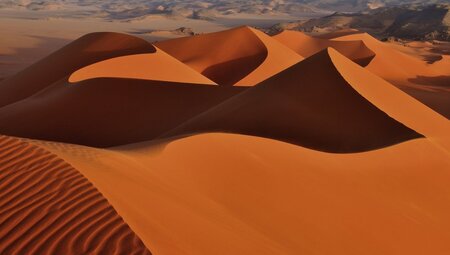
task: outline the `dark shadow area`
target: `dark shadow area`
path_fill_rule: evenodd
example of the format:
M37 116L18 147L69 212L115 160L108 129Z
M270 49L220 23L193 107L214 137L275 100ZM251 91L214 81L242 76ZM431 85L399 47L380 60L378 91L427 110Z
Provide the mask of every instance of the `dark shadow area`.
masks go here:
M352 153L377 149L396 144L423 136L394 119L378 108L357 92L340 74L334 65L327 51L327 49L302 61L290 68L230 99L165 134L165 137L206 132L222 132L243 134L264 137L278 140L321 151L337 153Z
M97 78L69 84L66 80L57 83L26 99L16 103L0 108L0 134L37 139L78 144L97 147L109 147L151 140L160 135L229 98L244 91L246 87L225 87L210 85L201 85L170 82L112 78Z
M443 57L440 55L426 55L422 56L424 61L425 61L429 64L433 64L435 62L442 60Z
M242 58L232 60L222 63L210 66L203 71L202 74L207 77L221 86L231 86L247 76L259 66L263 63L268 53L262 53L264 54L259 54Z
M440 89L450 89L450 76L440 75L442 76L435 76L431 77L425 76L418 76L415 78L411 78L407 80L413 83L422 85L426 85L430 87L436 87Z
M365 67L370 64L370 63L375 57L375 55L371 56L368 56L368 57L352 59L352 61L363 67Z

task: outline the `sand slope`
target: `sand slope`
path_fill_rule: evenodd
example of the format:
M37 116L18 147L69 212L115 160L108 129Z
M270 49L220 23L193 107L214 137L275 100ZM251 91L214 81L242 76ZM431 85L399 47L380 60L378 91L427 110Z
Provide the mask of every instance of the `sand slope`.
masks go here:
M8 79L0 82L0 107L12 103L30 96L46 87L63 78L80 68L93 63L110 58L124 55L155 52L155 48L144 40L129 35L114 33L105 33L94 33L86 35L78 39Z
M250 86L264 80L303 59L293 51L261 32L248 27L240 27L229 30L207 34L169 40L155 43L155 45L176 58L204 75L222 86L239 85Z
M174 141L167 144L149 143L132 145L112 150L102 150L79 146L63 144L43 143L46 147L70 162L84 173L108 199L120 214L155 254L339 254L353 255L362 254L386 255L409 254L446 254L450 252L449 237L450 189L448 184L450 162L449 155L425 139L417 139L379 150L354 154L332 154L319 152L269 139L228 134L204 134Z
M286 30L272 37L287 46L305 58L310 56L328 47L332 47L333 48L348 58L352 60L362 66L365 66L369 64L371 60L375 57L375 53L366 47L363 41L359 40L355 41L335 41L312 37L298 31L290 31Z
M141 79L159 81L181 82L203 84L215 84L214 82L192 69L160 50L158 49L153 53L128 55L109 59L98 62L82 68L71 74L68 80L73 83L88 79L109 77L112 78L120 78Z
M0 109L0 133L15 136L73 143L102 147L125 144L153 139L202 112L245 89L241 87L224 87L201 84L175 83L171 82L119 78L96 78L74 83L69 83L63 80L51 86L45 90L24 100Z
M450 254L450 121L442 115L446 113L446 85L416 83L412 78L445 80L448 59L429 65L399 53L367 35L351 31L341 31L319 39L292 32L281 33L277 40L249 27L241 27L221 32L160 42L155 46L134 37L111 33L98 33L85 36L13 77L0 83L0 254L143 254L180 255L240 254L371 255L446 255ZM436 113L422 102L440 111ZM415 95L419 101L401 90Z
M366 68L373 73L381 77L419 100L448 118L450 115L450 91L447 85L450 81L447 72L442 70L450 70L450 64L445 67L434 68L434 66L395 50L372 37L366 33L359 33L335 38L332 40L341 41L349 41L362 40L376 55Z
M63 160L43 149L11 137L0 136L0 188L1 192L0 207L0 254L9 254L151 254L106 200L86 178Z
M386 113L371 102L372 97L379 95L389 97L391 84L372 91L367 89L369 95L361 94L360 90L364 90L365 86L380 86L376 77L366 77L369 72L350 61L333 49L328 48L239 95L232 98L203 114L193 119L169 133L168 136L172 135L214 131L229 132L261 136L284 141L324 151L343 152L363 151L383 147L421 136L421 132L426 130L415 131L405 126L395 118L400 116L389 117L390 112ZM433 116L434 112L423 106L426 116L431 115L430 119L436 118L447 127L450 127L447 120L440 121L439 116ZM356 76L361 79L350 80L341 73L346 73L350 76ZM414 100L412 104L419 104L419 110L421 104Z

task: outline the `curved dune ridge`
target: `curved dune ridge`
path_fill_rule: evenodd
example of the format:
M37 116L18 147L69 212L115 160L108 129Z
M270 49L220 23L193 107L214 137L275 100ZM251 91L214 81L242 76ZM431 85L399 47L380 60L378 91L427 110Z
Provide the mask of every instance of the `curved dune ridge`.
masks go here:
M98 62L82 68L72 73L69 78L69 82L77 82L88 79L109 77L116 78L144 79L149 80L160 81L181 82L203 84L215 84L214 82L175 59L169 55L156 48L156 52L152 53L131 55L123 56L105 60Z
M286 70L258 85L230 99L193 119L168 133L167 136L192 133L218 131L261 136L288 142L322 151L339 152L350 152L370 150L383 147L423 136L387 115L383 110L376 107L356 90L361 83L369 83L371 78L358 80L356 84L351 84L340 74L347 71L346 65L359 66L350 61L344 64L335 63L334 58L344 57L330 47ZM352 71L356 73L351 75L365 76L367 71L360 68Z
M444 78L449 75L447 58L430 65L403 54L365 34L354 30L339 31L317 38L294 32L284 32L273 38L251 27L240 27L220 32L158 42L155 46L139 38L115 33L93 33L79 39L0 84L0 254L144 254L179 255L277 254L396 255L450 254L450 156L450 121L443 116L450 110L446 84L427 81Z
M287 46L302 56L306 58L328 47L332 47L333 48L348 58L362 66L367 66L375 56L375 53L365 46L364 42L360 40L354 41L336 41L312 37L298 31L290 31L286 30L272 37Z
M41 60L15 75L7 79L0 82L0 107L7 105L28 97L34 94L69 75L80 68L99 61L115 57L133 54L152 53L156 51L154 47L143 39L124 34L105 32L100 32L86 35L76 40L45 58Z
M179 254L256 254L260 255L287 254L345 254L390 255L407 254L416 255L449 253L450 204L450 160L447 152L440 149L427 139L416 139L378 150L353 154L325 153L270 139L232 134L209 133L168 141L134 144L112 149L98 149L74 145L44 142L43 146L68 161L89 178L145 243L156 254L166 255Z
M303 59L303 58L288 48L274 40L267 35L250 27L240 27L229 30L207 34L169 40L155 43L156 46L204 75L218 84L224 86L238 85L249 86L254 85L264 80Z
M0 203L0 254L151 254L148 250L106 200L85 177L63 160L41 148L11 137L0 136L0 188L1 192Z
M400 52L381 42L366 33L358 33L334 38L335 41L349 41L362 40L368 48L375 52L375 56L366 68L371 72L391 83L417 99L444 116L450 119L450 91L447 85L450 81L449 75L450 62L445 63L445 61L439 64L437 69L434 65L428 64L413 57ZM443 63L444 67L441 66Z

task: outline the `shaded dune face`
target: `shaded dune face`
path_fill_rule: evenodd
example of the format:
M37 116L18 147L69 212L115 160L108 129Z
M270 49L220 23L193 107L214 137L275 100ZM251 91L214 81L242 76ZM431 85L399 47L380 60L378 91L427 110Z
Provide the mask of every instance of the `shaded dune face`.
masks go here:
M290 48L302 56L306 58L328 47L333 48L356 63L362 66L367 66L375 56L375 53L366 46L362 40L348 41L335 41L324 39L311 37L301 32L295 31L288 31L286 30L272 37Z
M62 81L31 97L0 109L0 133L14 136L72 143L98 147L107 147L149 140L176 127L187 120L238 93L243 91L245 87L223 87L217 86L131 79L105 78L95 78L71 84Z
M0 188L1 192L0 203L0 254L129 254L151 254L140 240L93 185L75 169L58 157L38 147L11 137L0 136Z
M327 49L305 60L260 84L247 90L243 93L228 100L214 108L166 134L167 136L203 132L228 132L260 136L279 140L322 151L333 152L352 152L365 151L384 147L423 136L398 122L376 107L359 94L340 74L333 62Z
M13 103L32 95L69 75L80 68L96 62L114 57L142 53L152 53L156 51L155 47L144 40L136 37L117 33L102 32L100 33L94 33L86 35L78 39L43 59L34 64L10 78L0 82L0 107Z
M169 40L155 43L155 46L163 50L177 59L201 73L218 84L224 86L231 86L248 75L265 61L268 53L266 47L252 31L246 27L240 27L234 29L213 33Z

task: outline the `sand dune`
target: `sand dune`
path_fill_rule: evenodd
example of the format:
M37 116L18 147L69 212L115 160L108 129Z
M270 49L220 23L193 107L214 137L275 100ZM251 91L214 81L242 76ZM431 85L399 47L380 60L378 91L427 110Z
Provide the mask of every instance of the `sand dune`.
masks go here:
M43 149L11 137L0 136L0 188L1 192L0 207L0 254L151 254L106 200L86 178L63 160Z
M238 85L250 86L258 83L294 64L303 59L288 48L261 32L248 27L239 27L229 30L207 34L169 40L155 43L155 45L176 58L204 75L218 84L223 86Z
M449 75L446 58L431 65L399 52L367 35L353 31L341 31L318 38L295 32L285 32L273 38L253 28L241 27L220 32L159 42L155 46L139 38L113 33L95 33L81 38L0 84L0 254L144 254L179 255L266 254L347 255L450 254L450 182L450 121L443 116L448 112L447 84L441 83Z
M448 217L450 189L448 183L450 162L447 154L426 139L417 139L379 150L354 154L332 154L319 152L269 139L229 134L205 134L165 143L147 143L126 146L112 150L96 149L80 146L37 142L63 158L82 171L108 199L117 211L155 254L377 254L395 255L400 254L445 254L450 252L448 243L450 222Z
M28 97L52 84L62 79L78 69L87 65L110 58L124 55L155 52L155 48L150 44L144 40L124 34L112 33L93 33L84 36L66 46L34 64L10 78L5 80L0 83L0 107L4 106Z
M202 112L245 89L241 87L224 87L201 84L194 84L119 78L96 78L74 83L69 83L63 80L53 85L41 92L17 103L0 108L0 133L15 136L73 143L102 147L118 145L150 140L162 134Z
M366 86L376 86L377 80L373 81L374 77L360 80L352 80L355 84L350 83L341 73L349 71L351 76L365 77L368 72L361 68L348 70L347 66L357 66L333 49L329 48L305 60L241 94L234 97L172 131L168 135L186 134L200 132L219 131L261 136L288 142L322 151L343 152L363 151L383 147L422 136L421 134L405 126L378 108L360 94L360 90ZM380 91L384 96L388 95L388 91ZM344 58L344 62L338 62Z
M158 49L154 53L130 55L113 58L101 61L82 68L71 74L69 78L69 82L77 82L88 79L109 77L116 78L144 79L149 80L160 81L181 82L203 84L215 84L215 83L199 73Z
M272 37L274 38L290 48L305 58L310 56L328 47L332 47L333 48L348 58L362 66L365 66L369 64L371 60L375 57L375 53L366 47L363 41L360 40L356 41L336 41L312 37L298 31L290 31L286 30Z
M376 55L366 68L373 73L381 77L419 100L448 118L450 117L450 91L446 85L450 80L446 74L441 71L444 69L450 69L450 65L445 68L436 68L424 62L395 50L372 37L366 33L355 34L339 37L332 39L338 41L349 41L362 40Z

